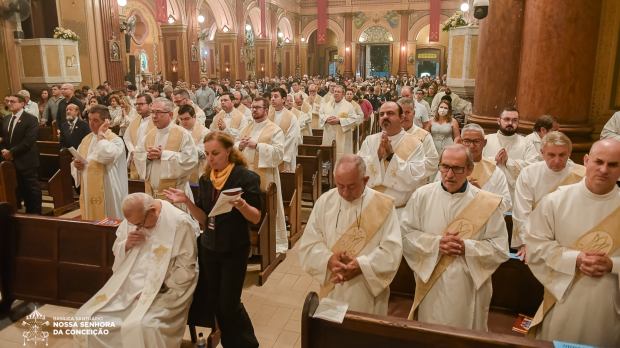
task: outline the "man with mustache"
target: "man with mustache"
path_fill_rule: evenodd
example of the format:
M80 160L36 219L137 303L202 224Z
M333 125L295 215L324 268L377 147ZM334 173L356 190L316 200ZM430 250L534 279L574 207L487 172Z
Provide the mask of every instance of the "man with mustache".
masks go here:
M365 161L367 169L366 174L369 178L367 185L375 190L386 194L394 199L394 203L399 213L406 204L412 194L422 183L421 179L426 178L426 158L422 141L415 135L407 132L402 128L403 114L402 107L398 104L390 101L383 104L379 111L379 120L382 132L367 136L362 145L358 155Z
M498 119L499 131L494 134L488 134L486 137L487 143L483 152L484 157L494 158L496 164L504 173L506 177L513 201L514 201L514 190L517 178L522 169L529 165L537 161L538 154L533 144L524 137L516 133L519 125L519 113L517 109L513 107L508 107L503 110Z
M532 272L545 288L543 303L532 323L538 338L546 340L558 340L600 347L620 347L620 290L618 284L618 274L620 270L620 199L620 189L615 185L620 176L620 142L614 139L606 139L594 143L588 154L584 156L585 178L576 184L561 187L544 197L529 217L529 228L524 240L528 251L528 264Z

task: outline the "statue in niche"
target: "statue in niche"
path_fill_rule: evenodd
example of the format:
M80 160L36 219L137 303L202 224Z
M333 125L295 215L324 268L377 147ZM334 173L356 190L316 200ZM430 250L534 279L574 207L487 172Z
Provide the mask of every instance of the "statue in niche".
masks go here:
M148 57L146 53L145 52L141 52L139 57L140 59L140 69L142 73L144 73L148 72Z

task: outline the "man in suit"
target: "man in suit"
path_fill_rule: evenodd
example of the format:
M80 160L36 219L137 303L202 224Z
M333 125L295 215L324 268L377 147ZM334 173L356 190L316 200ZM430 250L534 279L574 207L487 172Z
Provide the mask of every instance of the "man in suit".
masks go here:
M42 204L42 195L38 180L39 154L36 144L38 133L39 123L37 117L24 111L25 99L20 95L16 94L9 97L8 101L11 114L4 118L0 130L0 148L3 161L12 161L15 166L17 177L17 193L20 200L23 199L26 207L26 213L37 214L41 214Z
M61 147L68 148L73 147L77 150L83 138L90 133L90 129L88 123L79 118L80 110L78 106L74 104L68 104L66 110L66 121L60 125L60 138L59 140Z
M84 106L82 102L75 96L75 89L72 84L66 83L61 86L61 92L64 98L64 99L59 102L58 106L58 110L55 119L57 125L61 125L65 122L66 112L67 105L71 104L75 104L80 108L80 112L84 112Z

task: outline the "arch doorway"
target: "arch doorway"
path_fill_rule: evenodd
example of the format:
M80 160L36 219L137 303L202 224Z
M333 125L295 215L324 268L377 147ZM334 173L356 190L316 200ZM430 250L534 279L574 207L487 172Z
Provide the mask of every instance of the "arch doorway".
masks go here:
M390 32L385 28L381 26L372 26L363 31L358 40L359 43L357 51L357 62L356 74L365 78L370 76L379 77L390 77L390 66L392 51L393 38Z
M337 74L341 64L338 54L338 46L336 34L331 30L327 28L327 38L325 44L318 45L316 41L316 30L309 36L308 43L308 56L304 59L307 59L308 74L325 76Z

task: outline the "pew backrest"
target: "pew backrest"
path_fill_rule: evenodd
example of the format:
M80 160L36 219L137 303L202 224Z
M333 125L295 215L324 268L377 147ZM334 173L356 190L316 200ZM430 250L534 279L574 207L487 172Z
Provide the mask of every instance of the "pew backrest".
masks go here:
M5 161L0 163L0 202L6 202L13 208L11 209L17 210L17 197L16 192L17 182L16 171L13 163L9 161Z

